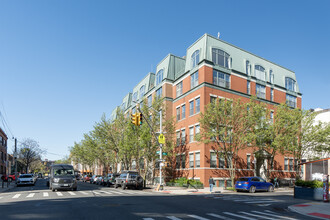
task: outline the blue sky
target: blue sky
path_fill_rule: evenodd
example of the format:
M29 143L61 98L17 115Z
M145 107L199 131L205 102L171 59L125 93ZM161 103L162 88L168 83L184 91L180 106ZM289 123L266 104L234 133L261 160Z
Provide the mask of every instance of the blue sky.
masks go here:
M154 72L157 64L169 53L184 57L187 48L206 32L216 37L219 31L223 40L294 71L303 97L303 108L330 108L330 52L330 1L325 0L311 1L259 1L255 0L229 1L183 1L154 1L48 0L34 0L28 1L0 0L0 110L8 124L5 128L1 120L0 125L5 130L10 139L14 135L20 142L25 138L31 138L39 142L40 146L49 152L43 158L59 159L68 154L68 147L81 140L83 133L89 132L104 113L108 116L115 107L121 104L122 99L150 71ZM10 153L15 142L9 140L8 144Z

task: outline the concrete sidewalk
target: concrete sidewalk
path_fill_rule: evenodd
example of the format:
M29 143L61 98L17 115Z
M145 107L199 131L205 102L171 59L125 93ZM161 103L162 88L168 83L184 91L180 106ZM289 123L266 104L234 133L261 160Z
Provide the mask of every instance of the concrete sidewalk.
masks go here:
M10 182L10 185L9 183L7 188L7 182L4 182L4 186L2 189L2 182L0 182L0 193L5 192L15 187L16 187L16 186L15 182Z
M298 213L306 216L311 217L322 219L330 219L330 203L322 202L317 202L313 201L308 203L293 205L288 207L290 211L296 212Z

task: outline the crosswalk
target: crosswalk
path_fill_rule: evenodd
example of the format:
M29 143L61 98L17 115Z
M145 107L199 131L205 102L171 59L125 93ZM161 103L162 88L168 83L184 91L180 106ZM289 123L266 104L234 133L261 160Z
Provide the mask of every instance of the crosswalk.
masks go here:
M207 195L209 196L205 196L205 198L219 199L221 200L230 201L228 200L235 202L248 204L262 206L269 206L275 203L277 203L281 202L281 200L269 198L256 197L246 196L230 196L218 195L220 196L214 195Z
M85 196L130 196L132 195L137 196L150 195L154 194L152 192L138 191L121 191L113 190L109 191L105 190L88 190L86 191L66 191L46 192L35 192L37 193L29 192L25 192L13 194L8 194L8 195L4 197L0 197L1 199L6 197L6 199L11 199L15 200L25 198L31 198L29 199L38 198L45 198L64 197Z
M291 220L297 220L297 218L290 217L285 215L274 212L269 210L259 211L254 210L252 211L246 212L242 211L234 212L210 213L206 213L202 215L190 214L180 214L180 217L167 215L161 216L161 218L171 219L172 220L191 219L206 220L215 219L234 220L238 219L243 220L241 219L250 220L261 219L272 220L276 219ZM152 218L149 217L145 218L141 218L144 220L155 220L155 218Z

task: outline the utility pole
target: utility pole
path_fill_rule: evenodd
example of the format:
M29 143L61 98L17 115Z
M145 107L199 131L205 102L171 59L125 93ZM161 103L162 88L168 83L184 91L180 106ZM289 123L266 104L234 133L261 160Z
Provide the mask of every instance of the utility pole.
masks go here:
M160 170L160 188L162 188L162 167L161 165L163 164L162 159L162 145L160 142L160 162L161 160L159 168ZM160 136L162 133L162 109L160 109Z
M17 138L15 138L15 151L14 155L15 163L15 183L17 183L18 176L17 173Z

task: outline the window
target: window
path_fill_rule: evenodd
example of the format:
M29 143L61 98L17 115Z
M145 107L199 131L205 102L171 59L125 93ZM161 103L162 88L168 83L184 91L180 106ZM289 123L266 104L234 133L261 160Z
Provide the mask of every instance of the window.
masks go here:
M195 106L196 104L195 108L196 114L200 112L200 98L197 98L195 101Z
M273 123L274 117L274 112L272 110L270 113L270 123Z
M176 146L179 146L180 144L180 131L177 131L176 134Z
M247 169L251 169L251 155L247 155Z
M228 88L230 88L230 78L229 74L224 73L214 70L213 71L213 84L223 87Z
M293 171L293 159L289 159L289 171Z
M181 155L181 168L185 169L183 168L187 167L185 166L186 162L186 155L182 154L184 155Z
M298 171L298 160L295 160L294 162L295 166L294 164L294 170Z
M142 99L145 94L145 86L143 85L140 89L140 98L142 101Z
M196 125L195 128L195 135L199 134L200 132L200 125Z
M211 152L210 155L210 167L212 168L216 168L216 164L217 166L216 161L216 153L215 152Z
M190 127L189 130L189 143L193 142L194 140L194 127Z
M182 81L176 85L176 97L180 97L178 96L182 95Z
M163 78L163 69L161 70L159 70L156 75L156 86L162 82Z
M157 98L161 98L162 94L162 87L161 87L157 90L156 91L156 96Z
M184 145L186 144L186 138L185 129L183 129L181 133L181 144Z
M223 155L222 154L219 158L219 168L225 168L225 160Z
M191 89L197 86L198 84L198 71L194 73L191 75Z
M216 97L212 96L210 96L210 103L215 103L216 99Z
M137 101L138 93L136 91L133 95L133 101L136 102Z
M219 49L212 48L212 60L215 64L226 68L230 68L230 63L229 65L230 61L229 60L230 56L229 54Z
M192 168L194 167L194 155L195 154L191 153L189 155L189 167Z
M255 65L255 77L260 80L265 81L266 81L266 77L265 70L262 66L258 65Z
M274 75L272 70L270 70L269 73L269 80L272 85L274 82Z
M286 157L284 160L284 170L288 170L288 159Z
M247 75L251 75L251 66L249 61L247 59L246 64L246 73Z
M176 158L176 169L180 169L180 155L177 155Z
M195 160L196 166L196 167L200 167L200 153L198 152L199 153L195 153L195 159L196 161Z
M189 114L190 116L194 114L194 101L190 101L192 102L189 102Z
M296 106L296 97L288 94L286 94L286 104L291 107L295 108Z
M199 60L199 50L197 50L192 54L191 59L191 68L194 68L197 64L198 66Z
M247 94L250 94L250 81L247 81Z
M140 160L139 167L140 165L140 169L144 169L144 159L142 157Z
M176 108L176 120L179 121L180 119L180 107Z
M152 104L152 95L149 95L147 99L148 105L149 108Z
M185 105L182 105L182 117L180 118L185 119L186 112L185 111Z
M232 162L232 154L227 153L229 154L228 155L227 166L225 167L229 168L231 166Z
M295 92L296 90L296 84L295 80L291 79L293 78L287 77L285 79L285 86L287 90Z
M256 85L256 93L257 97L265 99L266 95L265 90L265 86L257 84Z
M121 110L125 110L126 106L126 102L124 102L123 104L122 102L121 109Z
M275 89L271 88L270 93L270 97L271 101L274 101L274 90Z

